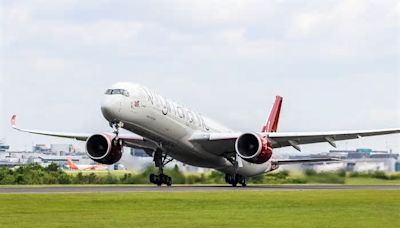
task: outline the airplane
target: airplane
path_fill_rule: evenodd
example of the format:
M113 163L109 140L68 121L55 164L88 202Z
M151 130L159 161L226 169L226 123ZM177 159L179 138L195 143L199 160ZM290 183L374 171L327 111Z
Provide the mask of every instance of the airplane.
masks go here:
M107 170L108 168L107 166L103 165L91 165L87 164L83 165L77 164L74 163L71 158L68 158L67 161L67 166L68 166L70 170L78 171L79 170Z
M142 149L153 158L155 165L158 169L158 173L149 175L150 182L159 186L164 185L172 186L172 179L163 172L163 167L174 159L189 165L214 169L224 173L226 183L235 187L239 184L245 187L247 178L276 170L282 165L311 162L333 162L338 160L332 158L292 160L277 160L272 158L274 148L292 147L301 152L301 145L306 144L326 142L336 148L336 141L360 138L362 137L400 133L400 128L392 129L325 132L277 132L283 98L277 95L269 117L259 132L241 132L232 130L206 117L156 93L142 85L124 82L119 82L107 89L101 104L101 110L102 114L112 128L113 132L89 134L85 133L68 133L21 129L16 126L16 115L12 115L11 122L12 128L24 132L36 134L74 139L86 142L87 155L94 161L101 164L110 165L120 161L122 154L123 146ZM122 128L127 130L133 134L120 134L118 130Z

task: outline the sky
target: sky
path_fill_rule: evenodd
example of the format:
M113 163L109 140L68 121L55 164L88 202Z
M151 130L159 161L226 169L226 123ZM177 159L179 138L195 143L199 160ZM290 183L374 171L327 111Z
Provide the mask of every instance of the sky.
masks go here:
M1 5L0 64L0 138L4 138L14 149L30 149L33 143L70 143L75 141L23 134L10 129L9 120L12 114L18 114L18 126L25 128L70 132L98 133L111 130L99 111L104 91L117 81L128 81L142 84L203 114L233 129L245 132L259 131L269 113L275 95L285 97L278 131L327 131L388 128L400 127L400 1L336 0L276 1L238 0L221 1L213 0L190 1L176 0L155 1L87 0L34 0L28 1L2 0ZM400 152L400 135L391 135L340 142L337 149L354 149L362 147ZM332 150L328 143L303 146L303 154ZM283 153L298 153L292 147L278 150Z

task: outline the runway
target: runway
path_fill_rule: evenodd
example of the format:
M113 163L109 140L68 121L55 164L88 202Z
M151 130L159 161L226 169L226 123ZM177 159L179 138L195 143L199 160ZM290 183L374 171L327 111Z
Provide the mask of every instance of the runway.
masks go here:
M232 191L299 191L322 190L400 190L400 185L253 185L245 187L232 187L221 185L217 185L179 186L166 187L166 186L161 187L153 186L138 186L134 185L130 186L117 186L51 186L39 187L41 186L28 187L24 186L10 187L0 187L0 194L19 194L42 193L93 193L100 192L98 193L117 192L209 192Z

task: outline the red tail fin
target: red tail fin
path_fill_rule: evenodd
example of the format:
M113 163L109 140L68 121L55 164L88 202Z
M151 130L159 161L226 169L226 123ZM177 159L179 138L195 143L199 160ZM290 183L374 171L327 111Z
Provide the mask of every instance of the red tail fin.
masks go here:
M276 99L272 109L269 117L267 121L263 127L261 131L264 132L275 132L277 131L280 114L282 103L283 98L280 96L276 96Z

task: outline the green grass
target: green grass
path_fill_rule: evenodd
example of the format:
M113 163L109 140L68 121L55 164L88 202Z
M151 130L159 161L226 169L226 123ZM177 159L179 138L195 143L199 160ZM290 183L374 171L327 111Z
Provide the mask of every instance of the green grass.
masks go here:
M347 177L345 183L345 184L352 185L400 185L400 179L392 180L387 180L374 178L362 177Z
M161 193L157 192L145 193L111 193L69 194L8 194L0 195L0 227L149 227L153 226L158 227L364 227L400 227L400 191L384 191L352 190L350 191L291 191L261 192L203 192L199 193L187 192Z

